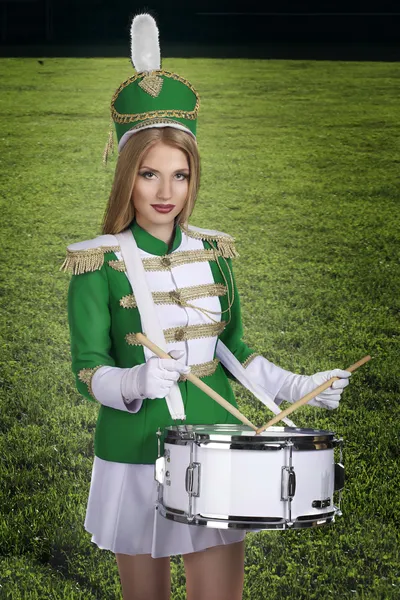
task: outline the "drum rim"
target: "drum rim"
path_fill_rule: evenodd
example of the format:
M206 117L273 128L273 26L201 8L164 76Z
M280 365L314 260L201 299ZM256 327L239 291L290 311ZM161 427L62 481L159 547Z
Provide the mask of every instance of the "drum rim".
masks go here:
M156 508L162 517L180 523L206 527L226 529L253 530L273 530L302 529L325 525L335 522L335 516L340 516L340 510L336 507L328 512L317 514L297 518L291 522L284 518L280 518L272 523L270 517L261 518L257 516L253 521L249 518L225 516L214 517L210 515L206 515L196 514L189 520L185 512L177 509L173 509L158 502Z
M330 448L337 440L335 432L326 430L306 428L274 427L270 435L261 435L256 437L250 428L245 426L236 426L236 429L243 432L249 431L250 435L232 435L224 434L224 430L231 431L235 424L217 424L213 425L220 427L219 431L212 432L202 431L201 428L212 428L213 424L196 424L198 425L178 426L174 425L166 427L164 431L164 443L183 445L192 442L206 445L210 442L224 444L231 443L237 446L242 446L246 445L249 449L253 446L258 447L267 447L278 443L283 447L291 440L296 447L304 445L312 448L314 444L324 444L326 450L326 446L328 442ZM223 435L225 439L220 439Z

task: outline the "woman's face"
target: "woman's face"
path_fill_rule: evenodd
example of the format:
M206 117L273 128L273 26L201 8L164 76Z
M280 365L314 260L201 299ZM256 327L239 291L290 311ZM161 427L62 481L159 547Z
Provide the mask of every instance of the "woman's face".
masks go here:
M176 216L182 211L187 199L189 183L189 163L185 152L180 149L162 142L158 142L150 148L144 156L140 166L132 192L132 200L134 205L136 222L142 227L148 230L155 226L165 226L173 223Z

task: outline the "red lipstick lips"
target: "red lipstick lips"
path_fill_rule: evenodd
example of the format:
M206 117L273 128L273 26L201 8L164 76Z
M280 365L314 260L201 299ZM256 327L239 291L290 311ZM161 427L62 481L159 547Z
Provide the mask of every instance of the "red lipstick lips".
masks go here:
M164 213L168 213L175 208L175 205L165 204L153 204L151 205L157 212Z

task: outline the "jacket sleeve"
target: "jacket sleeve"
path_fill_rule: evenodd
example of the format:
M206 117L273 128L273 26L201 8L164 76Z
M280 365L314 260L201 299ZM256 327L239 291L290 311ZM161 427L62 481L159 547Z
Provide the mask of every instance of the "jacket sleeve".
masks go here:
M133 385L133 371L139 367L127 368L117 368L110 352L112 343L110 336L111 318L109 306L109 284L104 268L95 271L73 276L70 283L68 297L68 314L70 330L72 365L78 391L92 401L96 400L104 405L115 409L134 413L139 411L142 405L143 398L127 400L123 395L124 386L129 385L129 391L136 389Z
M99 270L72 276L69 287L68 298L68 318L70 330L70 338L72 362L72 370L76 378L76 383L78 391L90 400L95 400L91 384L94 373L102 366L115 366L115 362L110 353L111 347L110 329L111 323L111 317L109 307L109 291L107 275L103 267Z

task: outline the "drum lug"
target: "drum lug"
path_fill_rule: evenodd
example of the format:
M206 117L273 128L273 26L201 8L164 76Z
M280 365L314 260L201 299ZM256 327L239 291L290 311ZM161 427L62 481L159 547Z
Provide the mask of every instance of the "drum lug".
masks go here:
M334 490L336 491L340 491L344 488L345 478L345 470L343 464L339 463L335 463L334 480Z
M294 526L294 522L290 521L286 521L286 527L288 528L292 528Z
M281 499L286 501L290 500L294 497L296 489L296 477L295 472L293 467L282 467L281 490Z
M178 428L177 426L179 436L181 439L185 439L194 440L195 438L195 434L193 430L193 426L191 425L178 425Z
M160 457L161 455L161 439L162 433L160 428L159 427L156 433L157 439L157 456Z
M338 492L337 496L338 502L336 507L335 505L336 516L342 516L341 506L342 496L342 492L344 487L345 479L345 470L343 464L343 438L339 438L335 442L339 449L339 462L334 464L334 492Z
M155 471L154 475L155 479L158 483L162 485L164 484L165 476L165 460L164 456L162 456L155 460Z
M329 498L327 498L323 500L314 500L312 503L312 507L315 508L325 508L330 506L331 504L331 499Z
M189 496L198 497L200 496L200 463L194 462L188 466L186 472L186 476L185 480L186 490Z

